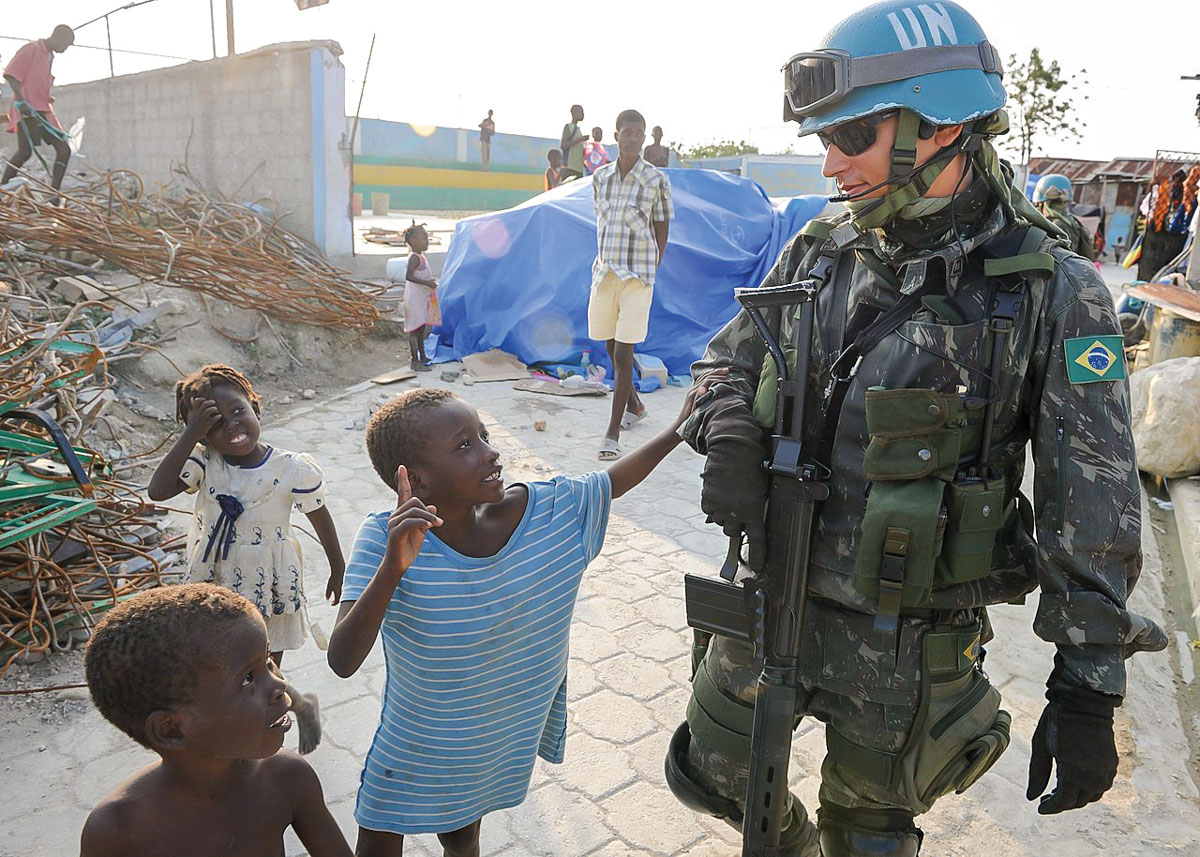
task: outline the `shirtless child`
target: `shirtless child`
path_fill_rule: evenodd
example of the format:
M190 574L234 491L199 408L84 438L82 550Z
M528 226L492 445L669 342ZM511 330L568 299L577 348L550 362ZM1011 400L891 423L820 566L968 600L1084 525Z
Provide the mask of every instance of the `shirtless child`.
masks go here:
M279 752L291 722L284 680L269 661L265 623L250 600L212 584L189 584L148 591L116 606L97 627L85 657L87 681L94 703L105 718L161 758L109 793L91 812L81 835L81 857L236 854L284 857L283 833L290 825L312 857L351 857L351 851L325 804L319 780L306 761L287 751Z

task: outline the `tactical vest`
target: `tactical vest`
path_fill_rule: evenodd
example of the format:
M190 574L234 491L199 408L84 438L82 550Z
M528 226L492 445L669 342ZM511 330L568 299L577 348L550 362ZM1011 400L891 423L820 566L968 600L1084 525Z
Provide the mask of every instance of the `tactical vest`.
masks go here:
M1027 530L1032 528L1030 504L990 461L996 412L1001 394L995 369L1001 364L1033 278L1053 275L1056 260L1040 249L1047 233L1035 226L1019 226L987 240L971 252L983 256L982 273L992 298L986 326L985 370L991 379L988 390L948 393L930 389L869 387L865 394L865 419L869 439L861 466L867 486L852 580L855 591L877 603L876 624L882 629L894 628L899 614L929 609L934 588L972 582L992 573L997 533L1021 516ZM846 392L863 357L920 309L937 300L936 283L927 280L910 289L907 283L897 304L860 329L832 363L824 397L825 409L817 445L826 467ZM823 285L836 265L842 242L834 241L836 224L812 220L800 234L822 242L819 258L808 273ZM776 373L769 355L764 361L754 405L755 417L764 425L774 424ZM794 365L794 352L785 356Z

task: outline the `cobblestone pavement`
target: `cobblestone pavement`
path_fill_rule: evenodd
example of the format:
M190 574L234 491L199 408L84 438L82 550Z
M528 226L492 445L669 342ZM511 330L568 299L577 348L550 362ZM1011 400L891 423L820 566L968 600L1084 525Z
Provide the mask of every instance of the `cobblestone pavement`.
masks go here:
M481 828L484 857L670 855L713 857L740 854L735 834L721 823L694 815L677 804L663 782L663 755L669 735L682 718L688 694L689 658L682 594L683 572L714 573L724 552L723 538L698 513L700 459L682 446L640 488L615 502L604 550L585 575L574 622L569 678L569 730L565 765L537 764L528 798L520 807L487 816ZM1030 632L1035 598L1023 606L1004 606L991 611L998 639L989 647L988 670L1014 716L1014 743L992 772L964 796L947 798L920 821L927 834L924 852L933 855L1189 855L1195 857L1200 819L1195 785L1187 772L1188 745L1179 719L1174 678L1180 652L1139 657L1131 664L1130 700L1117 714L1123 769L1104 804L1043 820L1024 796L1029 740L1041 708L1043 687L1053 651ZM88 709L64 728L46 728L3 743L0 854L71 855L87 811L107 790L152 758ZM506 382L455 388L479 409L502 451L508 481L592 470L609 401L515 393ZM294 411L281 424L264 417L264 439L283 447L312 453L325 469L332 511L347 551L363 515L394 502L374 473L362 447L362 427L372 403L396 389L357 385L332 400ZM385 668L378 646L355 677L341 681L327 668L323 654L310 639L304 650L288 653L284 666L295 685L320 696L326 739L309 758L321 777L330 807L353 844L353 807L361 763L377 724ZM805 721L796 737L793 788L813 808L823 752L822 726ZM664 426L682 402L682 390L669 387L646 397L652 416L621 439L628 448ZM335 610L320 602L326 569L320 547L305 538L311 614L329 633ZM1162 569L1151 541L1135 609L1161 619L1164 608ZM408 855L438 854L435 837L417 836L406 842ZM289 833L287 855L304 853Z

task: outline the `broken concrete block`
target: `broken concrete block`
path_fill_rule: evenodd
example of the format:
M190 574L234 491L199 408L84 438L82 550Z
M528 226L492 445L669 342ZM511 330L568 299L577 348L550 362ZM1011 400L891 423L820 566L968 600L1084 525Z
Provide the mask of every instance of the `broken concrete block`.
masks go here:
M301 394L303 399L307 400L311 400L316 397L316 393L315 389L307 388Z
M85 275L75 275L55 278L52 290L71 303L78 303L84 301L101 301L108 297L107 291L94 279Z
M1200 473L1200 431L1196 430L1195 416L1200 412L1200 357L1182 357L1155 364L1130 376L1131 412L1138 467L1145 472L1170 478Z
M186 312L187 308L186 304L178 298L169 297L158 300L153 304L162 315L174 315Z

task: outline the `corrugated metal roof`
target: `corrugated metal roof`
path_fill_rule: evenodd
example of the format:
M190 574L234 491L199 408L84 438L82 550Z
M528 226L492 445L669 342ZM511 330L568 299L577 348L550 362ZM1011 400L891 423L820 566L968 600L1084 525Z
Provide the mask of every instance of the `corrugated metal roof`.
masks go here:
M1049 173L1059 173L1065 175L1075 184L1082 184L1109 179L1144 182L1152 181L1155 171L1155 158L1117 158L1106 162L1079 159L1043 157L1030 159L1029 172L1037 176ZM1161 179L1178 168L1186 168L1195 163L1196 159L1180 152L1184 159L1180 160L1166 159L1158 161L1157 178Z
M1046 175L1052 173L1056 173L1064 175L1076 184L1089 182L1098 172L1105 162L1068 158L1032 158L1029 164L1030 173L1037 175Z

